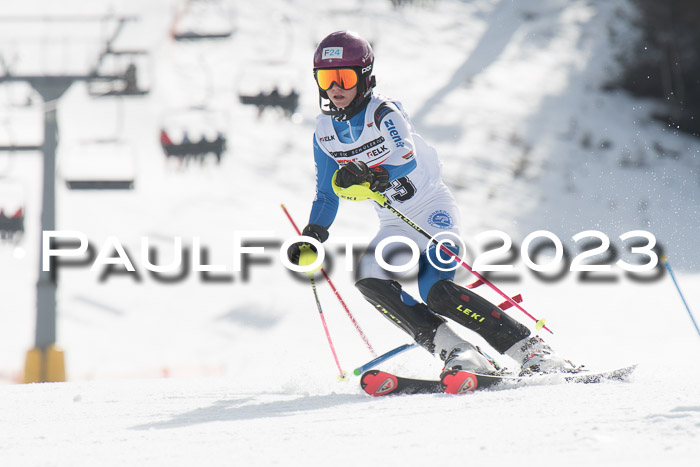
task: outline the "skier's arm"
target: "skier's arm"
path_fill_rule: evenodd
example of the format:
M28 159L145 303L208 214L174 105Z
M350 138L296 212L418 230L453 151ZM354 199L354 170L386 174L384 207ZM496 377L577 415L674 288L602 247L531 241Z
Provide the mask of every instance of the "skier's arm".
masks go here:
M336 216L339 204L339 200L332 187L332 178L335 171L339 169L339 165L324 152L317 143L315 135L313 145L316 170L316 195L312 205L309 223L321 226L328 229L333 222Z
M329 235L328 229L336 217L339 201L332 188L332 178L339 165L322 150L316 141L316 137L314 133L314 156L316 172L316 195L313 202L309 222L303 230L302 235L314 238L322 243L326 241ZM316 248L310 244L301 242L290 245L287 254L290 261L294 264L300 264L302 246L308 246L313 254L308 256L305 260L312 264L315 260Z
M389 174L389 181L395 180L401 177L407 176L409 174L417 167L417 163L415 158L407 163L400 165L394 165L382 164L383 167L386 168Z
M389 155L380 162L381 166L388 170L390 181L410 174L417 166L414 150L414 143L411 130L408 122L402 113L392 103L384 103L375 113L375 122L390 149Z

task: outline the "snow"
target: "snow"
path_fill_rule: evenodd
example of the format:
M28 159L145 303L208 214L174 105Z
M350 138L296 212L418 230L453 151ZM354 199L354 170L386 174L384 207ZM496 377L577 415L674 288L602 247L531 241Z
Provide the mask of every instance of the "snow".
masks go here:
M526 465L647 465L657 461L669 465L691 465L697 453L697 418L700 408L688 394L694 387L687 381L671 390L659 382L637 392L632 384L573 385L565 388L537 387L459 397L444 395L414 396L374 399L353 393L238 391L231 380L176 380L170 379L35 385L28 387L10 386L3 391L3 404L25 408L3 435L3 457L7 465L84 465L97 459L108 466L135 462L151 465L331 465L348 466L367 461L373 464L433 465L456 461L469 464ZM31 446L40 448L40 453L26 450Z
M523 293L525 309L546 320L554 334L545 337L561 353L596 370L640 363L630 383L536 386L463 396L431 395L372 399L360 390L357 376L340 383L307 280L296 280L280 264L277 245L294 233L279 205L284 203L301 228L310 209L314 176L310 142L318 102L309 66L315 45L326 33L345 27L357 30L373 42L380 92L401 100L420 132L440 152L446 179L462 208L462 230L466 241L491 228L507 232L517 248L532 231L547 229L559 236L572 257L583 250L571 237L584 230L601 230L624 259L630 256L619 236L631 230L650 230L664 248L691 310L700 314L699 142L651 119L656 104L600 89L614 76L614 40L631 34L624 19L630 7L625 1L446 1L394 10L388 2L267 1L226 3L216 22L204 9L178 26L234 27L231 38L206 42L173 42L168 35L183 2L62 2L35 1L3 6L3 14L100 14L110 11L141 16L123 29L122 45L151 51L145 72L151 94L130 98L91 98L84 84L75 83L57 103L61 142L58 149L57 229L84 231L96 256L114 236L124 247L138 274L90 270L91 263L59 269L58 343L66 352L68 383L18 385L26 352L33 346L36 284L39 261L42 162L38 153L0 153L0 209L26 208L25 234L20 243L0 243L0 356L0 456L3 465L193 465L312 465L488 463L499 465L695 465L700 451L699 338L668 274L643 283L615 266L599 280L569 271L556 281L541 280L516 257L513 278L494 276L496 283L510 294ZM0 145L41 143L39 97L20 84L0 85ZM357 292L337 244L332 246L332 280L378 354L408 341L405 335L372 310ZM187 122L199 131L225 130L229 149L218 167L212 159L185 167L166 161L157 139L162 126L172 125L176 140ZM373 358L322 277L316 278L324 314L342 366L347 372ZM190 253L197 242L208 250L207 264L224 268L206 278L191 269L157 275L145 269L142 236L158 251L157 264L169 264L177 236ZM276 85L284 94L293 87L301 94L299 111L292 119L239 104L238 94L271 90ZM76 165L93 176L115 175L119 169L135 176L134 191L69 191L64 182ZM370 204L343 202L331 238L371 236L377 224ZM246 273L234 270L234 235L265 230L271 243ZM65 68L78 73L95 46L58 54L75 59L63 62L27 52L9 60L20 70ZM440 362L414 348L381 367L408 376L431 378L439 373ZM115 147L95 152L95 165L84 164L85 148L115 140ZM99 160L112 162L123 153L124 165L106 173ZM477 345L486 344L467 330L459 331ZM460 271L458 281L469 282L468 273ZM532 327L522 313L510 314ZM489 290L478 291L500 303ZM46 42L46 31L34 33Z

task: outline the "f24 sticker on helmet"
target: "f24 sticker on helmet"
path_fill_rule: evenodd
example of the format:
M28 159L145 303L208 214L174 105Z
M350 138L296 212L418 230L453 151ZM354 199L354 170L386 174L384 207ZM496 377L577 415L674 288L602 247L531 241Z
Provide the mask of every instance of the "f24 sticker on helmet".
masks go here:
M327 47L322 49L322 59L343 59L343 47Z

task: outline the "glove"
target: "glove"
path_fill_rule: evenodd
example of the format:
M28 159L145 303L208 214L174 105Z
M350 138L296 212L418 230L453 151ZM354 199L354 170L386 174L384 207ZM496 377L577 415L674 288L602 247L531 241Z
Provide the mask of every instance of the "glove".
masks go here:
M307 242L300 242L293 244L288 248L287 255L290 262L296 265L300 265L300 257L303 248L305 255L305 265L312 264L316 258L317 249L311 244ZM315 239L322 243L328 239L329 234L326 228L322 226L314 224L309 224L302 230L302 235L310 237ZM313 253L313 258L307 256Z
M389 176L388 171L384 167L378 166L370 169L363 161L353 161L341 167L336 178L336 184L341 188L346 188L352 185L356 185L368 182L371 190L382 192L389 186Z
M370 169L374 176L374 180L370 184L370 190L377 192L384 192L388 187L390 183L388 170L382 166L376 166Z

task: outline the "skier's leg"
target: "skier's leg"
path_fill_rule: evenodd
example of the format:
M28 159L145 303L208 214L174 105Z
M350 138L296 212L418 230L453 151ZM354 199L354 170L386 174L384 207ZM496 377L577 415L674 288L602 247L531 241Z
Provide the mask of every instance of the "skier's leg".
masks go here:
M404 292L397 281L373 278L365 278L357 282L356 286L367 300L380 312L393 323L407 333L420 345L431 353L435 352L434 338L438 327L446 321L433 313L422 303L417 302L408 293Z
M478 348L458 337L451 329L447 328L448 332L436 334L436 346L446 350L439 356L445 363L445 369L461 369L475 371L483 373L493 373L499 368L493 361ZM449 268L449 256L439 250L433 243L422 253L419 265L418 283L421 296L425 302L432 285L441 280L453 280L456 272L454 268ZM455 245L444 245L455 254L459 254L459 247Z
M431 312L425 305L416 301L407 293L403 291L400 284L394 280L391 273L379 265L376 259L375 252L377 245L383 240L392 236L405 236L406 230L402 224L383 223L381 228L364 253L359 262L359 279L356 286L367 300L390 321L407 333L421 346L430 352L434 353L433 339L437 329L445 320ZM406 245L397 242L388 244L381 254L386 262L393 265L406 264L412 253Z
M441 260L449 260L450 258L447 254L438 249L435 244L431 244L421 255L419 263L418 284L421 297L423 301L427 303L428 294L433 285L440 280L453 280L455 276L456 271L449 263L445 264ZM445 247L454 253L458 255L460 250L458 246L451 246L446 244ZM440 266L439 269L434 266ZM438 252L440 256L438 259Z
M360 262L360 280L355 284L368 301L379 311L396 325L410 335L419 345L448 363L455 363L447 368L460 366L464 369L481 372L493 372L494 368L487 358L482 355L478 349L454 333L444 319L434 313L423 303L419 302L401 288L400 284L391 278L389 274L377 264L374 254L374 249L381 240L393 235L401 235L413 240L419 245L420 239L403 224L384 226L370 244ZM410 252L401 251L401 244L392 244L384 250L383 258L391 264L405 264L410 256ZM453 270L448 276L454 276Z
M437 281L431 288L427 300L428 307L438 314L448 317L479 334L497 351L514 359L521 367L520 373L572 371L577 368L570 362L559 356L538 336L531 337L529 329L512 318L502 310L477 294L448 280Z
M513 319L500 309L472 291L460 286L449 280L440 280L433 284L429 291L426 303L431 310L440 315L447 317L476 332L499 353L504 353L516 343L530 335L529 329Z
M449 259L447 254L432 245L423 248L419 266L419 288L421 296L431 311L449 318L481 335L494 349L513 358L521 367L521 373L536 371L567 371L573 367L570 362L556 355L548 345L538 336L531 337L529 329L510 317L499 308L473 292L453 283L455 271L445 271L449 265L439 259L438 253L443 260ZM452 240L459 237L459 212L452 196L446 196L432 204L429 210L412 217L430 233L439 239ZM452 364L458 366L459 354L456 359L447 359L446 368ZM459 254L459 247L443 244L455 254ZM413 230L406 235L416 234ZM443 237L444 232L450 234Z
M496 370L493 364L474 346L455 334L444 319L430 311L426 305L417 301L409 294L403 290L398 282L373 278L366 278L358 281L356 285L368 301L379 311L397 326L406 332L421 346L445 362L445 368L452 368L468 370L483 373L490 373Z

